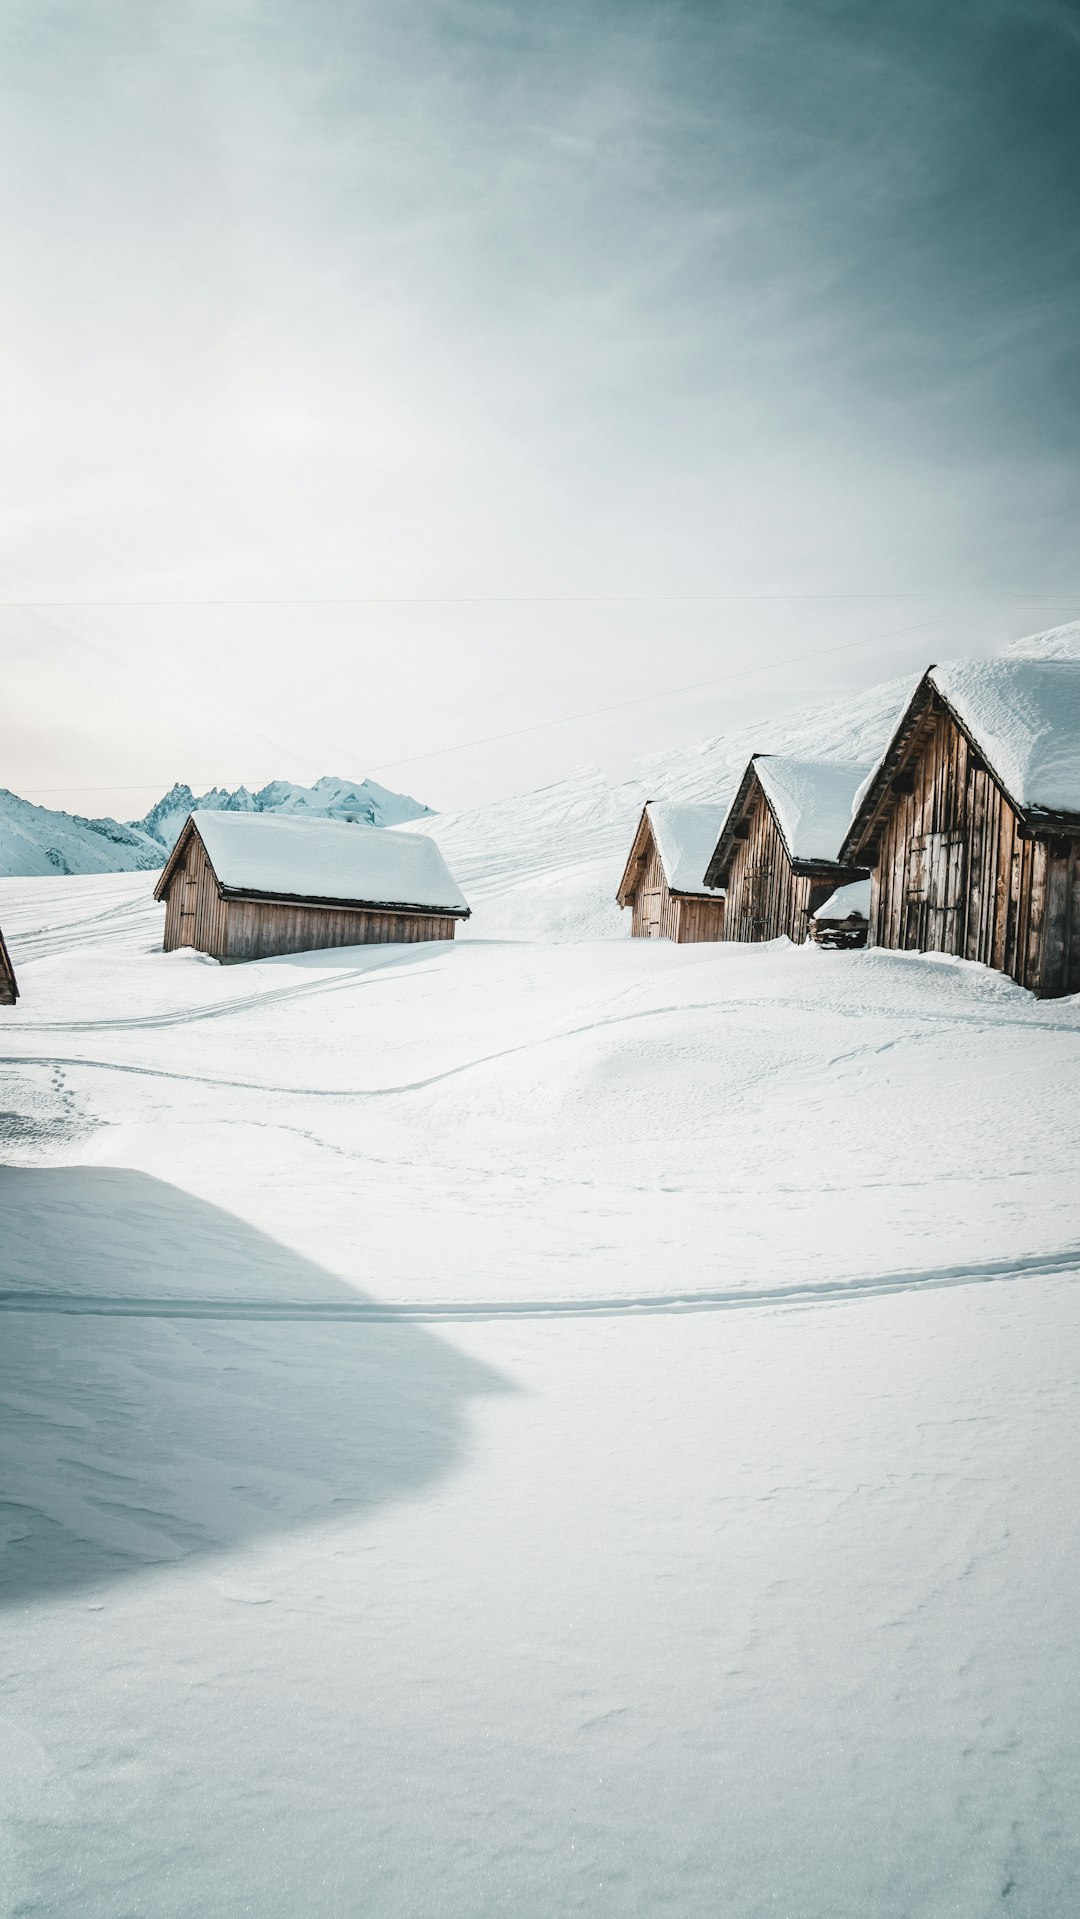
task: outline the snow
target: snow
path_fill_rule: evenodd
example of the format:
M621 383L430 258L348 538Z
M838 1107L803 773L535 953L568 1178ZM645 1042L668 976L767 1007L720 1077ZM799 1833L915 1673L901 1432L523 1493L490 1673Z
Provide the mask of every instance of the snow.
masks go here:
M0 1021L5 1080L0 1121L0 1417L4 1486L0 1910L63 1919L364 1913L366 1919L549 1919L553 1916L848 1919L1070 1914L1080 1885L1076 1507L1080 1438L1080 999L1041 1004L985 968L905 953L525 937L542 878L585 912L578 826L566 820L559 880L554 792L516 819L536 861L531 892L492 870L478 911L519 936L308 954L225 970L160 948L162 917L145 874L0 882L0 908L25 995Z
M851 822L854 797L867 778L868 766L760 755L755 760L755 771L769 801L792 859L835 861Z
M24 996L0 1015L0 1600L0 1914L288 1919L362 1911L365 1919L654 1919L911 1919L1048 1918L1077 1909L1080 1536L1069 1522L1080 1488L1080 999L1038 1003L1003 976L942 956L620 939L615 889L645 799L727 808L752 750L849 765L878 757L912 688L908 681L666 756L616 786L594 770L507 803L367 836L439 843L475 910L455 942L332 950L228 968L160 948L163 917L146 872L0 880L0 912ZM215 814L227 835L266 817Z
M812 917L816 920L828 921L852 918L869 920L870 898L870 879L865 879L848 883L836 889L824 903L815 910Z
M704 881L705 870L715 849L726 811L725 807L657 802L649 802L646 808L668 886L672 891L723 898L723 889L706 887Z
M1080 658L1013 658L989 661L956 661L933 667L930 679L968 730L1012 800L1024 810L1080 815Z
M1080 621L1073 621L1013 642L1004 650L1008 658L1037 658L1053 660L1080 660Z
M436 843L428 837L334 820L198 810L192 817L220 883L227 888L320 899L467 911L465 899L449 872Z

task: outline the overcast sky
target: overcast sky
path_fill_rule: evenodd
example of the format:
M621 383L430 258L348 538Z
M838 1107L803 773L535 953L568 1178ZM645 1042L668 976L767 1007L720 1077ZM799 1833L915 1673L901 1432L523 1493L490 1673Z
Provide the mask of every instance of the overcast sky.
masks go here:
M1080 15L1057 0L707 0L8 0L1 15L0 644L5 664L0 783L48 804L133 817L176 777L201 785L370 772L441 807L472 804L597 761L617 773L641 753L1080 615ZM504 742L442 750L540 725ZM624 700L626 709L546 726Z

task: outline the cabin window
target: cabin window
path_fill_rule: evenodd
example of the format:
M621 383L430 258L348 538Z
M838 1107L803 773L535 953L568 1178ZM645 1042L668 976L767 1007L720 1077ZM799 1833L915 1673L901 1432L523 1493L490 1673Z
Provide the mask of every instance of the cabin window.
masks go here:
M914 837L908 841L907 854L906 896L910 903L924 902L933 909L950 910L959 906L962 898L964 863L964 837L957 833L938 833Z

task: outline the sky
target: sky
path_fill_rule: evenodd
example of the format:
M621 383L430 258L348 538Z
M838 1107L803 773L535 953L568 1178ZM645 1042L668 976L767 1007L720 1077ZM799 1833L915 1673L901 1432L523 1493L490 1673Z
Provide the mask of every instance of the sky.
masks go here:
M369 773L442 809L477 804L598 762L616 777L644 754L1080 616L1080 18L1074 6L1021 0L696 0L7 0L0 23L0 656L5 664L0 783L46 805L136 818L175 779L197 787Z

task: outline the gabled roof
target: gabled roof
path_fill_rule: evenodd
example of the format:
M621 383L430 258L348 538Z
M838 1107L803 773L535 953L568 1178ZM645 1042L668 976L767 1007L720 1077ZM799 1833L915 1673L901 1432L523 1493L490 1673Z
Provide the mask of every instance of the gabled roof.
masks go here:
M466 917L470 911L435 842L427 836L332 819L199 810L191 814L160 877L154 896L162 899L193 831L198 833L220 887L227 893L389 908L405 907Z
M984 661L956 661L930 667L916 688L879 763L859 792L844 851L850 858L872 839L871 827L914 740L921 719L935 698L942 702L1014 810L1026 824L1080 826L1080 660L1019 658Z
M634 886L638 862L644 857L650 835L656 847L669 891L682 897L699 897L717 901L724 897L723 889L706 886L704 877L726 809L719 805L648 801L643 810L617 896L620 904L625 905Z
M14 970L2 931L0 928L0 988L7 989L0 996L0 1004L13 1003L18 997L19 991ZM6 996L8 992L12 996L9 1002Z
M840 848L849 827L854 797L867 777L867 767L840 762L798 760L776 755L757 754L751 759L726 817L706 877L715 883L727 871L739 836L737 830L760 788L795 870L840 866Z

